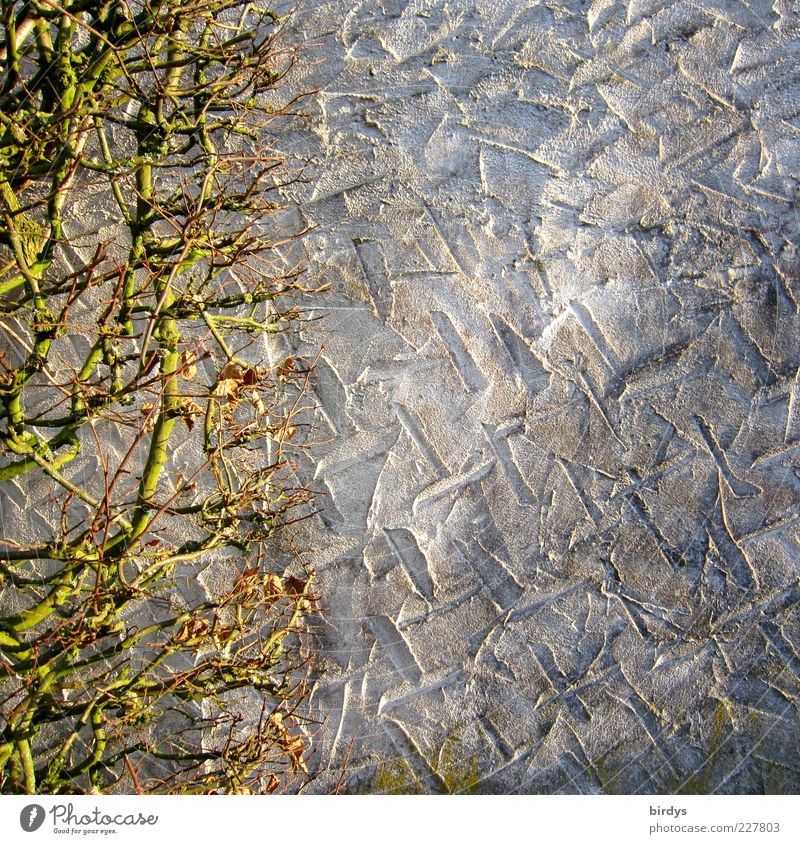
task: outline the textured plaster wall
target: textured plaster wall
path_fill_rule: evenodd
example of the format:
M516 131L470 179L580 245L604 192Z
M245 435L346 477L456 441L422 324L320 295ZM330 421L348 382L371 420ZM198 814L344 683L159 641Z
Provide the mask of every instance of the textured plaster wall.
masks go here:
M298 455L298 476L325 493L323 514L297 526L293 541L318 568L325 606L318 625L312 714L323 724L315 741L313 791L796 792L800 787L800 626L798 573L800 526L800 217L800 9L795 3L727 0L602 2L303 0L293 26L306 45L293 85L318 88L310 131L285 140L295 153L317 158L296 213L317 228L307 241L314 269L332 288L309 302L325 320L311 324L296 351L312 356L324 345L317 367L317 446ZM58 513L43 491L13 481L0 499L3 528L45 532ZM275 363L290 349L288 337L260 350ZM88 451L74 469L90 477L98 459ZM202 574L190 573L182 588L211 588Z
M800 784L798 570L800 400L798 176L800 172L800 20L796 3L727 0L600 2L337 0L302 5L295 25L308 43L297 84L319 86L312 133L296 139L295 150L318 158L316 186L301 202L302 217L318 227L308 242L316 270L332 284L320 310L328 316L305 335L309 354L323 342L316 393L321 409L314 464L301 467L327 495L324 514L298 531L298 543L313 548L327 604L320 627L315 713L326 725L317 742L315 790L593 792L670 791L795 791Z

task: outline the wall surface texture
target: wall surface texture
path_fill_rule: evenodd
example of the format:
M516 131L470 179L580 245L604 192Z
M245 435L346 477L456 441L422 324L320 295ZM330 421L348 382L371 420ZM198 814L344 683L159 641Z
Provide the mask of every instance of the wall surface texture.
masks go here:
M315 390L321 409L312 461L302 468L326 495L323 514L297 528L296 540L319 570L325 605L319 628L314 715L326 724L317 738L315 791L704 792L796 792L800 784L800 618L798 613L800 389L800 219L800 13L789 0L612 0L543 2L452 0L308 0L294 21L307 50L296 84L319 88L312 131L295 139L295 152L316 156L316 182L299 204L302 218L318 227L308 240L314 268L331 285L303 349L309 356L323 343Z

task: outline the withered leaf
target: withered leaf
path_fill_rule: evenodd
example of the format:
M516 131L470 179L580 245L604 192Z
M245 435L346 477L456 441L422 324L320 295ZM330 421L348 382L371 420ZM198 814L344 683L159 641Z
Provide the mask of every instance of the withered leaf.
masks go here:
M190 619L182 625L176 637L176 642L185 642L206 633L210 626L208 622L202 619Z
M259 393L253 392L251 395L251 403L254 409L259 416L263 416L266 414L267 410L266 406L262 398Z
M292 373L297 370L295 359L291 357L287 357L276 367L275 372L278 377L284 380Z
M150 402L146 402L141 406L140 413L145 417L143 426L144 432L153 432L157 415L157 414L153 412L156 403Z
M274 441L279 442L288 441L292 439L296 432L296 427L292 425L284 425L275 428L270 432L270 436Z
M215 391L216 395L226 397L229 399L235 399L240 391L241 387L241 381L234 379L222 379L218 381Z
M285 589L289 595L295 596L303 594L307 581L306 581L294 576L289 576L284 580Z
M180 369L182 377L188 380L194 379L197 373L196 359L197 360L195 352L191 350L183 350L180 355Z
M180 407L180 413L181 417L186 424L189 431L193 430L194 424L194 419L204 414L204 409L195 402L189 399L182 400Z
M264 583L264 593L265 597L271 597L280 595L283 591L283 585L279 577L275 574L270 573L270 574L265 575L263 583Z
M227 363L219 375L219 381L227 380L242 381L242 372L239 366L234 363Z

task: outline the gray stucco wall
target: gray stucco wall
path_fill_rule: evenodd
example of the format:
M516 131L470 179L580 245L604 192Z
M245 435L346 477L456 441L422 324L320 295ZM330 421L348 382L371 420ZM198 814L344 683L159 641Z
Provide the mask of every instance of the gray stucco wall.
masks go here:
M314 714L326 724L316 742L314 789L538 792L797 791L798 772L798 446L800 435L798 196L800 113L797 4L726 0L597 2L335 1L302 4L294 27L308 43L295 84L319 87L312 132L294 139L294 151L318 157L315 187L297 198L304 219L318 226L308 241L314 267L332 286L317 308L328 316L303 335L308 355L323 344L316 391L321 407L313 462L300 467L327 496L324 515L298 527L294 539L320 571L325 607L319 626Z

